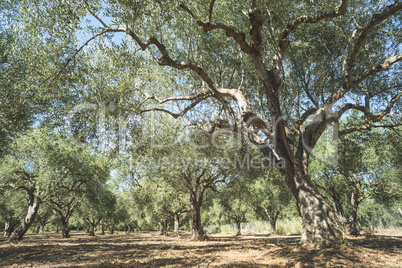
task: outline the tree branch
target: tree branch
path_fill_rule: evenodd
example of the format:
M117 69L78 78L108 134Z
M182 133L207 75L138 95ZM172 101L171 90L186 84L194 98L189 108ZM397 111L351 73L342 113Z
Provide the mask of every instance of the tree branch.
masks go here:
M358 29L355 30L352 35L352 40L354 40L353 44L347 51L347 56L345 57L344 64L345 82L347 86L345 87L349 88L352 86L353 78L353 67L358 52L362 46L366 38L370 32L374 27L382 22L391 16L402 10L402 2L397 2L393 4L386 7L381 13L377 13L372 16L372 18L367 25L362 28L358 34Z
M370 109L366 107L354 104L348 103L343 106L340 110L337 116L338 119L347 111L351 109L358 110L364 113L368 118L374 122L378 122L384 118L384 116L390 113L392 108L395 104L402 96L402 92L400 92L400 93L394 96L390 101L387 106L383 111L376 115L370 112Z
M337 17L341 16L345 14L347 10L347 0L341 0L339 4L333 11L326 13L310 16L301 16L297 18L292 22L287 25L280 35L280 41L274 57L274 63L277 63L273 66L278 66L278 67L282 66L282 60L286 51L290 43L289 36L296 28L302 24L311 23L317 23L324 19Z
M205 32L209 32L209 31L217 29L221 29L224 30L227 36L233 38L239 45L242 51L249 55L254 54L255 52L252 46L249 45L246 40L246 36L245 33L240 30L236 29L235 27L231 27L221 23L213 24L209 21L205 22L200 19L182 2L180 2L180 7L185 11L192 17L195 19L197 24L202 27ZM211 16L212 19L212 13L211 4L210 6Z
M390 66L400 61L402 61L402 53L399 54L392 57L387 58L384 62L384 63L376 65L372 67L366 71L360 76L355 78L353 78L351 85L352 86L356 85L360 83L364 80L372 75L376 74L376 73L388 70Z

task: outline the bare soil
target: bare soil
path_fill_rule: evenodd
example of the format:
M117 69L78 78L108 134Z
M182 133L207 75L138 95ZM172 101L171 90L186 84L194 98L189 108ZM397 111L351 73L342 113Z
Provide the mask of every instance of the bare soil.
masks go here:
M211 235L208 241L191 241L186 233L181 238L160 236L156 233L149 233L117 234L91 237L81 233L72 233L72 237L68 239L62 239L56 234L34 235L26 235L23 241L15 244L8 243L5 238L0 238L0 267L166 267L402 267L402 236L396 236L375 235L368 237L346 237L344 245L337 249L316 250L299 247L300 236L243 235L239 237Z

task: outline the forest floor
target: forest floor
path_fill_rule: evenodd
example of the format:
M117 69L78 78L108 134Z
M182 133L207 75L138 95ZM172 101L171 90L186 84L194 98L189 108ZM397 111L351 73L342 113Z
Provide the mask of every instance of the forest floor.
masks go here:
M169 236L160 236L156 233L147 233L117 234L91 237L82 233L72 233L71 239L62 239L56 234L48 234L40 235L28 234L21 243L8 243L5 238L0 237L0 267L147 267L402 267L402 234L373 235L368 237L347 237L344 244L339 249L332 249L316 250L299 247L300 236L243 235L238 237L218 235L211 235L208 241L197 242L189 240L189 235L185 234L178 238Z

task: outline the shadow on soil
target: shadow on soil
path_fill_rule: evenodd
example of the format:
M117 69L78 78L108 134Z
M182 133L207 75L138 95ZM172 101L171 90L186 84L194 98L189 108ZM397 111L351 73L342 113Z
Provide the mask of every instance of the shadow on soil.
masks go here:
M205 267L212 265L219 267L267 267L251 256L243 260L234 260L221 264L220 257L228 252L240 253L254 251L262 259L278 258L285 260L281 265L273 263L269 267L293 267L301 264L305 267L320 267L355 264L360 265L363 261L361 255L355 253L366 249L377 250L393 254L401 254L402 244L402 237L396 237L374 236L369 238L361 237L346 239L347 243L339 249L330 249L318 250L306 249L299 246L300 236L263 236L259 235L234 237L230 236L211 236L208 241L189 241L189 236L185 235L179 238L161 236L154 234L122 234L90 237L85 234L73 234L71 239L62 239L54 234L41 235L27 235L23 242L12 244L0 237L0 266L20 266L24 265L68 267L80 265L87 267L159 267L169 265L175 267L183 267L194 266Z

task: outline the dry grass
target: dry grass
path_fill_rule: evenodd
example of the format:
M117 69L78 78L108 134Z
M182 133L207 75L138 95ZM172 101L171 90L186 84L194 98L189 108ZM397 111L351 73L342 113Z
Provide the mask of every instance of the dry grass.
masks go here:
M85 234L73 233L71 239L61 239L56 234L36 235L27 235L23 242L16 244L11 244L0 238L0 267L146 267L280 267L402 267L402 236L378 236L351 238L347 238L345 244L339 249L312 250L301 248L298 244L300 236L265 236L259 235L235 237L214 235L208 241L198 242L188 240L189 236L185 235L179 238L159 236L155 233L148 233L120 234L90 237Z

